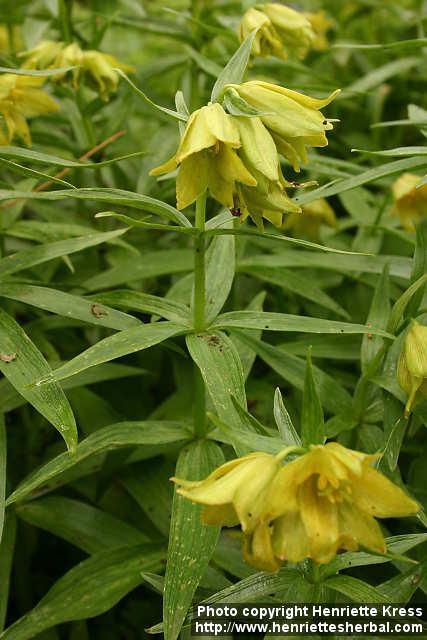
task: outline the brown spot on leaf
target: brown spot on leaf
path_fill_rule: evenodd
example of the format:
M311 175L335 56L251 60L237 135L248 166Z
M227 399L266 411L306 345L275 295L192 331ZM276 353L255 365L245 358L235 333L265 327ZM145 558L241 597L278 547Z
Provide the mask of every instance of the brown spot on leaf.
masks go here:
M1 353L0 356L0 361L7 363L9 363L15 360L17 356L17 354L16 353L8 354Z
M92 304L91 307L91 313L97 318L108 315L108 311L104 309L100 306L97 304Z

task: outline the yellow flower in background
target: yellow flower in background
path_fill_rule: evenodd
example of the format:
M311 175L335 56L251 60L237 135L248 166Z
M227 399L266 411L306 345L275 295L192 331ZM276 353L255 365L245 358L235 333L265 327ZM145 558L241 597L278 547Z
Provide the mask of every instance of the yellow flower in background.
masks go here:
M213 524L223 526L234 526L240 523L243 532L252 532L258 521L259 515L264 508L265 493L272 479L280 467L280 462L275 456L264 453L252 453L246 456L228 462L219 467L205 479L200 481L189 481L176 478L171 479L179 485L177 492L195 503L205 505L202 514L202 521L207 524Z
M43 41L31 50L19 54L24 60L22 67L28 69L49 69L71 67L75 65L76 69L70 70L73 87L77 87L84 75L94 84L102 99L107 100L111 94L117 90L119 79L119 75L115 69L131 72L133 67L120 63L114 56L94 50L82 50L77 43L66 44L62 42ZM56 82L68 81L69 73L53 75L52 80Z
M337 443L332 442L325 445L311 446L309 452L284 466L274 478L265 502L266 506L262 519L273 524L272 545L275 556L282 560L298 562L308 557L318 563L329 563L340 549L355 551L361 546L382 553L386 552L386 545L381 529L374 518L402 517L417 513L420 508L418 504L378 471L369 465L377 457L345 448Z
M337 226L337 221L333 209L325 199L321 198L302 206L302 213L295 213L290 215L286 218L282 228L286 230L291 229L296 237L306 237L314 241L318 241L320 237L320 229L323 224L333 228Z
M417 189L416 186L420 181L421 177L415 174L409 173L404 173L392 184L392 190L394 201L394 213L398 215L404 229L408 231L415 231L415 225L423 219L427 217L427 184Z
M312 42L312 48L319 51L325 50L329 47L329 43L326 34L335 24L334 20L329 19L324 11L322 10L313 13L304 13L305 16L309 21L315 36Z
M279 58L286 59L287 55L282 42L278 34L267 15L255 8L250 8L245 13L238 27L238 38L241 43L256 29L257 30L252 47L252 55L259 57L267 57L271 55Z
M40 78L10 74L2 74L0 78L0 112L3 128L1 140L2 145L10 143L15 136L22 139L26 145L31 145L31 137L28 124L26 119L58 111L59 106L55 100L46 92L40 88L45 80Z
M244 15L238 27L238 36L241 43L252 32L256 29L252 52L255 56L265 57L273 55L286 60L289 54L302 59L306 54L314 41L315 35L310 22L304 14L284 5L274 3L258 4L253 8L248 9Z
M18 25L13 25L9 28L5 25L0 25L0 53L4 53L8 54L22 46L22 42L21 33L20 29Z
M257 181L245 166L236 151L241 145L238 129L232 116L228 115L219 104L215 103L201 108L191 114L176 154L164 164L152 170L149 174L155 176L172 171L179 167L176 189L178 209L183 209L191 204L208 189L213 197L226 207L232 209L234 205L235 182L250 185L256 185Z
M405 416L408 417L411 410L415 403L427 396L427 326L422 325L414 320L411 325L405 337L398 363L397 372L397 377L400 387L405 391L408 396L407 402L405 408Z
M306 146L317 147L327 146L326 131L333 130L333 124L323 116L320 110L331 102L338 95L339 90L332 93L329 97L322 99L317 99L277 85L261 81L251 81L238 85L227 85L232 88L248 103L260 111L270 114L259 116L263 123L272 135L279 153L288 159L296 172L300 170L299 161L307 162Z

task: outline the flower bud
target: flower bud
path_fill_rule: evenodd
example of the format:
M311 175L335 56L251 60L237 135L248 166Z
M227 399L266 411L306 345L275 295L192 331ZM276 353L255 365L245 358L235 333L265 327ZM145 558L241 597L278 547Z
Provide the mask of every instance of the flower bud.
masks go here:
M407 402L405 408L405 415L408 417L413 406L417 402L423 397L427 397L427 326L420 325L417 321L413 321L405 337L398 363L397 372L397 377L400 387L405 391L408 396Z
M288 57L282 42L271 21L265 13L254 8L250 8L245 13L238 27L238 36L241 43L256 29L257 31L253 41L252 50L253 55L259 57L267 57L271 55L284 59Z

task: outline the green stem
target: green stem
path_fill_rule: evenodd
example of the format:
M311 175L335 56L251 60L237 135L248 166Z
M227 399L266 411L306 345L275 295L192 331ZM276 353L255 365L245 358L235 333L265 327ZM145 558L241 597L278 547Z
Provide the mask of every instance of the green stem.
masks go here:
M89 149L95 146L96 142L95 136L91 120L85 113L85 108L84 99L82 93L82 89L83 88L79 87L76 92L76 103L79 110L86 136L87 140L87 145Z
M58 14L61 27L62 34L62 38L64 42L69 43L72 41L71 16L71 0L58 0Z
M194 291L193 314L193 323L195 331L203 331L205 328L205 309L206 287L205 280L206 276L205 271L205 238L204 236L207 194L205 193L198 198L196 202L195 227L199 232L194 241ZM194 404L193 408L194 426L194 432L196 436L203 437L206 433L207 426L206 413L206 394L205 385L199 369L196 363L194 363Z
M205 239L204 235L205 225L206 201L207 196L206 192L198 198L196 202L195 226L199 233L195 238L194 245L194 327L196 331L202 331L205 327L205 297L206 293L205 278Z

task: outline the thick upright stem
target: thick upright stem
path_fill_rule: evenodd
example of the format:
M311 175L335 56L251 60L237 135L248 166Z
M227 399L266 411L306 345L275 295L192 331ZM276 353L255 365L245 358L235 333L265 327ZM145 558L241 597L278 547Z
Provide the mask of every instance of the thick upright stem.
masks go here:
M205 299L206 295L205 272L205 240L203 232L205 228L206 198L206 192L197 199L196 204L195 227L201 232L195 237L194 244L194 289L193 312L193 320L195 331L203 331L205 327ZM194 426L195 435L202 437L206 434L206 405L205 398L206 394L204 381L196 363L194 363L194 404L193 408Z
M206 292L205 277L205 238L203 233L205 228L206 192L197 199L196 204L195 227L201 232L195 237L194 248L194 328L198 331L205 329L205 296Z

